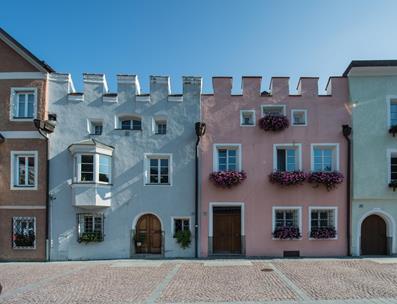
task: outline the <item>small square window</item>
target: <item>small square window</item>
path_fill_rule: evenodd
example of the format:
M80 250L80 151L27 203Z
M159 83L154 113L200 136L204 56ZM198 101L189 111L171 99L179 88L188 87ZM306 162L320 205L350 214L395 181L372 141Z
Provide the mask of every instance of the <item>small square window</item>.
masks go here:
M240 113L240 126L254 126L255 124L255 111L253 110L241 110Z
M264 116L271 115L280 116L284 116L285 114L285 105L262 105L262 115Z
M190 219L188 218L174 218L174 234L180 231L190 231Z
M307 111L305 110L292 110L291 113L292 118L291 116L292 125L295 126L306 126L307 124Z
M96 120L89 122L89 133L92 135L102 135L103 129L103 125L102 121Z
M13 217L13 248L18 249L35 249L36 243L36 221L35 217Z
M155 134L161 135L165 135L167 132L167 122L163 120L157 120L159 121L155 121Z
M103 214L87 214L83 213L81 214L77 214L78 222L78 242L99 242L103 241L104 234L103 231L104 223L104 219Z

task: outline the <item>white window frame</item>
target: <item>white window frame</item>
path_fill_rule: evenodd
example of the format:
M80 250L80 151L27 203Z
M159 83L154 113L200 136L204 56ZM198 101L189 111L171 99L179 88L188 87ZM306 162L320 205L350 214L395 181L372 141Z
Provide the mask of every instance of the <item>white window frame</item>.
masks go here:
M38 170L39 164L38 155L38 151L11 151L10 156L11 169L10 180L10 189L13 190L37 190L38 188ZM19 156L29 156L29 157L33 156L34 158L34 164L35 168L34 172L35 176L34 186L17 186L15 182L17 177L18 177L18 171L17 173L18 168L16 165L16 158Z
M219 171L218 154L218 150L221 149L235 149L237 152L237 170L235 171L242 171L242 146L241 144L231 143L227 143L223 144L219 143L217 143L213 145L213 171L215 172Z
M271 233L273 234L274 231L276 226L276 211L279 210L297 210L298 212L298 226L301 237L296 239L292 239L292 240L302 240L303 231L302 230L302 206L273 206L272 209L272 228ZM273 240L282 240L277 238L276 238L272 237ZM287 240L291 240L291 239L287 239Z
M286 116L286 105L284 104L268 104L264 105L261 105L260 112L261 110L261 117L265 117L263 109L265 108L278 107L282 107L283 111L282 115Z
M87 131L89 135L91 135L100 136L100 135L96 135L95 132L94 124L101 124L102 128L102 133L101 135L103 135L103 129L104 124L103 123L103 119L87 119Z
M173 157L172 153L144 153L144 176L143 183L144 181L144 186L169 187L173 185L173 160L172 162ZM159 183L155 184L154 183L150 183L150 159L153 158L157 159L162 158L168 158L168 175L169 183L167 184L163 184Z
M22 247L16 246L15 245L13 241L12 245L12 249L17 250L36 250L37 238L36 218L37 217L31 216L15 216L13 217L12 236L14 236L15 232L14 230L16 225L15 222L20 219L25 220L33 220L34 225L33 226L35 239L34 241L34 245L29 247L25 247L21 246Z
M387 123L386 125L387 127L387 131L391 126L391 104L392 100L396 100L397 103L397 95L387 95L386 98L386 105L387 111L386 115L387 119Z
M113 159L111 155L103 154L99 153L85 152L77 152L79 153L75 153L74 157L75 165L74 183L85 184L101 184L108 185L112 184L113 164ZM93 181L82 181L81 178L81 157L84 155L90 155L94 156L93 162ZM101 156L110 157L110 167L109 182L105 182L99 181L99 157Z
M388 185L391 181L391 159L394 154L397 158L397 149L387 149L387 156L386 154L387 160L387 183Z
M309 230L308 229L309 240L333 240L337 240L338 238L338 207L334 206L309 206L308 224ZM336 231L336 235L335 238L322 239L310 238L311 228L311 214L312 210L333 210L334 212L334 227Z
M300 127L304 127L308 125L307 114L307 109L292 109L291 112L291 126ZM303 112L304 114L305 123L303 124L295 124L294 121L294 113L296 112Z
M255 127L256 125L256 111L252 109L250 110L240 110L240 127ZM243 114L246 113L251 113L252 115L253 124L252 125L248 125L244 124L244 119Z
M334 154L333 161L335 162L331 171L340 171L340 164L339 147L339 143L314 143L312 144L311 145L311 171L314 172L314 148L318 147L322 147L332 149L334 150Z
M297 151L296 160L298 163L297 170L301 171L303 166L302 165L302 144L300 143L287 143L285 144L273 144L273 171L277 171L277 152L278 148L287 148L296 147L295 151L296 150Z
M168 121L166 117L160 116L162 117L154 117L152 121L152 131L154 135L167 135L169 130L168 125ZM166 133L158 133L157 131L157 127L158 123L165 123L166 127Z
M175 233L175 228L174 221L177 220L189 220L189 229L191 233L193 233L192 228L192 217L190 216L172 216L171 219L171 229L172 237Z
M11 88L10 101L10 120L13 121L21 121L19 122L28 121L32 121L37 118L37 110L38 104L37 100L38 98L38 91L37 87L13 87ZM14 112L13 110L15 101L17 104L17 113L18 111L18 104L17 97L19 92L32 92L34 93L33 112L33 118L14 118Z

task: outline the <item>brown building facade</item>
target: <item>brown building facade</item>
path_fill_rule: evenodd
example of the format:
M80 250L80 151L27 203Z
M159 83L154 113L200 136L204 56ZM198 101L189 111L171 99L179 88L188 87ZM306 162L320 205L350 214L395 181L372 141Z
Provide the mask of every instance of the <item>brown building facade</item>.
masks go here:
M0 260L9 261L19 261L24 260L41 261L46 259L47 221L47 143L45 137L38 132L33 122L34 119L47 120L47 82L48 74L53 72L52 68L37 58L3 30L0 27L0 232Z

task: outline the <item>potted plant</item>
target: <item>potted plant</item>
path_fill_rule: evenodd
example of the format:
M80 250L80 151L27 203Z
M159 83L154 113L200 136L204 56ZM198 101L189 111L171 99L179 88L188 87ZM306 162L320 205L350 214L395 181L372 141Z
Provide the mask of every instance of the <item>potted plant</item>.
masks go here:
M274 184L276 183L282 186L287 186L300 184L301 185L306 180L307 174L302 171L276 171L269 174L269 181Z
M331 239L336 237L336 231L334 227L317 227L313 228L312 226L310 233L310 238L319 239Z
M99 242L103 241L103 237L101 232L82 232L80 236L78 242L79 240L79 243L83 242L87 243L92 242Z
M259 127L265 131L280 131L285 129L289 127L289 122L288 118L284 115L282 115L268 114L261 118L258 123Z
M174 237L182 249L185 249L190 246L191 240L191 231L189 230L178 230L174 235Z
M322 172L311 172L308 177L308 182L312 184L315 184L315 187L317 187L321 184L323 184L326 188L329 191L337 187L337 185L343 182L344 178L343 174L339 172L335 171L330 172L326 172L320 171Z
M234 186L239 184L247 178L247 175L245 171L217 171L219 172L214 172L210 174L209 179L217 186L224 188L230 188Z
M299 227L293 226L283 226L279 227L276 227L273 233L273 237L276 239L286 240L287 239L299 239L301 236L299 229Z

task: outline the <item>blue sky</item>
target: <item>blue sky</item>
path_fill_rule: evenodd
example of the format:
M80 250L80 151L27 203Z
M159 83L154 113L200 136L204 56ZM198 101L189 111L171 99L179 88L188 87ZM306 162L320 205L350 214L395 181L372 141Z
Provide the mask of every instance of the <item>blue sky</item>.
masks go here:
M293 1L279 0L120 0L107 1L101 0L30 1L4 1L0 13L0 25L41 59L46 61L59 72L68 72L72 74L76 87L82 89L82 72L106 73L111 92L116 90L116 73L138 74L143 90L148 91L148 75L170 75L172 89L176 94L181 90L181 75L198 75L204 77L204 92L211 92L211 76L227 75L234 77L234 92L239 93L242 75L263 75L263 90L268 89L270 76L291 76L290 86L294 91L299 76L320 76L320 91L324 90L328 76L341 74L352 59L397 59L397 28L396 23L397 1L337 0L322 1L318 0Z

